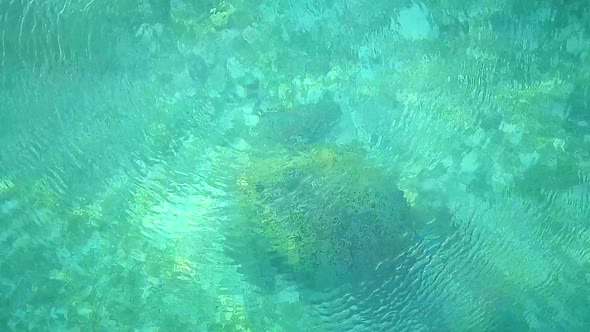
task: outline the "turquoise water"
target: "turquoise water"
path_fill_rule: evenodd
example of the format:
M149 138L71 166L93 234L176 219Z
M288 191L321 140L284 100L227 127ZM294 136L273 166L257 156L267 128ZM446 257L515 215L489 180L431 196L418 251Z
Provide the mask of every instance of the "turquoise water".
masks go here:
M585 1L484 1L192 0L0 0L0 331L589 331L590 323L590 12Z

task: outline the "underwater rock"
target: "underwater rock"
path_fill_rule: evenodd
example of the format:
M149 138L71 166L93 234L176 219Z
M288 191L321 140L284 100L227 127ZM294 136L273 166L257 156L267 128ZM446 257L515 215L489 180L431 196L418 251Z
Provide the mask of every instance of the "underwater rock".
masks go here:
M251 276L253 281L270 279L279 274L302 285L307 289L324 290L340 287L343 283L358 284L371 279L374 270L382 261L406 251L414 242L418 234L443 236L448 230L451 217L443 211L418 211L409 206L403 192L397 188L395 178L383 170L371 166L364 161L364 152L359 148L329 146L302 152L291 158L262 158L253 160L252 166L240 178L241 203L249 216L247 225L243 225L232 245L238 249L232 255L240 255L239 262L249 261L241 270L247 277ZM252 234L250 241L244 229L248 229ZM251 259L242 258L250 253Z

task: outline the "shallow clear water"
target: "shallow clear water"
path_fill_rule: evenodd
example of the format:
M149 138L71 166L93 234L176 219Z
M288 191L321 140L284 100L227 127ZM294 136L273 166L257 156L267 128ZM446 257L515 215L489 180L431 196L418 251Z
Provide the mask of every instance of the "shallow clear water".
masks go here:
M403 1L271 0L256 1L122 0L0 0L0 331L586 331L590 329L590 14L584 1Z

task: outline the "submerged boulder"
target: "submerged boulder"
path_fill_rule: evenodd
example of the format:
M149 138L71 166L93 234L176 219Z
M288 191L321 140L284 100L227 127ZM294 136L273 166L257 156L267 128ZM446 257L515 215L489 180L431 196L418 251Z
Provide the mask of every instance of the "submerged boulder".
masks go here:
M382 170L367 164L363 150L351 147L321 146L290 157L262 158L252 161L250 167L238 178L241 205L247 219L237 241L243 244L239 254L254 253L251 260L260 265L268 257L267 267L255 269L257 279L262 280L261 275L271 270L291 277L308 288L321 289L336 287L343 283L360 283L368 278L382 261L396 256L411 246L416 222L403 194L395 185L395 179Z

